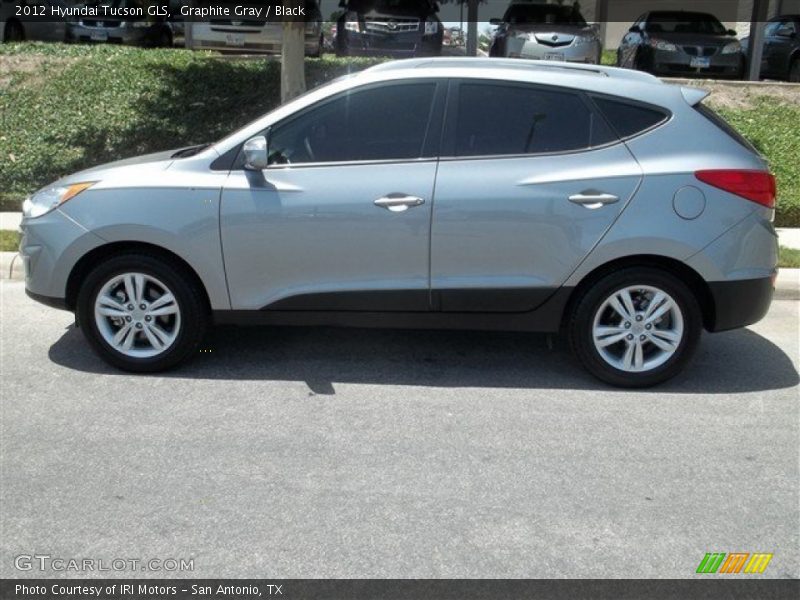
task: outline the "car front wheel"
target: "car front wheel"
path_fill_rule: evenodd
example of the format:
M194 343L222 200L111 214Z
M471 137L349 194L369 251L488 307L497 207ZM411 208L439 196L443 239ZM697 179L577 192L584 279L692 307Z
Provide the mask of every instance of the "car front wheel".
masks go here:
M696 349L702 327L701 311L693 294L681 280L663 271L645 267L623 269L602 279L586 290L576 303L570 319L570 343L576 355L591 374L608 383L622 387L649 387L663 382L677 375L686 365Z
M127 254L114 257L93 268L84 281L77 302L78 321L87 339L100 357L110 364L121 369L136 372L157 372L174 366L196 353L208 326L208 314L202 293L189 275L178 265L149 254Z

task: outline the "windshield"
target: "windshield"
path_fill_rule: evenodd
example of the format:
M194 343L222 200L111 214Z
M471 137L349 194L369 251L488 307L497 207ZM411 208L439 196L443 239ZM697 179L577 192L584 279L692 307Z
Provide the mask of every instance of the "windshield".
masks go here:
M428 0L350 0L347 4L347 10L363 13L374 11L380 12L383 11L390 13L394 12L413 13L423 13L436 12L438 8L435 3Z
M585 26L586 22L578 10L573 7L545 4L519 4L510 6L505 15L503 20L508 23L512 24L531 23L564 24Z
M655 12L650 15L646 27L647 31L653 32L725 35L728 30L712 15L703 13L669 12Z

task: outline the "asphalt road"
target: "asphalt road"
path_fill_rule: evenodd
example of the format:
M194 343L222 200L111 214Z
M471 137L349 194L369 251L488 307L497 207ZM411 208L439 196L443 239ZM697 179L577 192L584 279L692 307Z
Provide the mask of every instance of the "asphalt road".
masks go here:
M113 371L95 358L66 313L41 307L24 297L22 282L0 282L0 577L61 576L60 572L17 571L14 556L37 553L64 558L194 558L194 577L692 577L705 552L773 552L765 577L800 577L800 424L798 384L799 303L776 300L767 319L750 329L704 337L697 358L683 378L654 391L622 392L590 379L558 344L551 351L543 335L272 328L218 330L205 353L185 368L165 376L132 376ZM86 575L170 576L163 572L86 573Z

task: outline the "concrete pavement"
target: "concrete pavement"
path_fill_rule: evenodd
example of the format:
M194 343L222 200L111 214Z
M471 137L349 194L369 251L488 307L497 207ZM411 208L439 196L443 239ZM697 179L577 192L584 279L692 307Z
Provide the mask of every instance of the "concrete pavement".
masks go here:
M765 320L749 329L705 336L686 375L658 389L637 392L608 388L586 375L557 341L552 351L545 337L518 334L270 328L217 330L197 359L182 369L160 376L132 376L108 368L93 355L68 314L39 306L24 296L22 283L2 281L0 293L0 577L60 575L14 570L13 556L36 552L64 557L192 557L194 573L132 573L139 576L251 577L691 577L705 552L759 551L775 553L765 577L800 577L800 496L798 378L798 302L778 299Z

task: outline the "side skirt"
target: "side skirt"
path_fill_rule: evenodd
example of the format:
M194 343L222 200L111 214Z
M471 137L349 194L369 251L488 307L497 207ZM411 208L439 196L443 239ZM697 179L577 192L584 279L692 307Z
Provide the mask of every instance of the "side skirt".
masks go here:
M403 312L296 310L230 310L214 311L213 315L216 324L227 325L333 326L340 327L419 329L437 329L521 331L555 333L559 331L564 311L573 289L564 287L557 290L542 304L534 310L523 312L439 312L435 311Z

